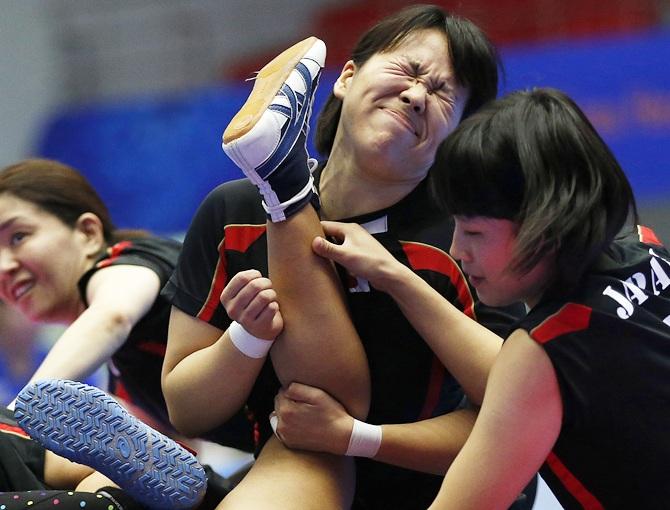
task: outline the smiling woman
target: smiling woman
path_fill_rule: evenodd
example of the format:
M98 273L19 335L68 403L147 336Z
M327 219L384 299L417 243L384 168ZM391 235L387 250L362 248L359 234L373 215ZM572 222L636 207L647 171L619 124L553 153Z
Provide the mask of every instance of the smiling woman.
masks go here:
M54 377L78 380L87 376L108 360L114 357L127 391L158 418L167 423L159 385L161 356L148 357L148 350L139 350L139 344L148 339L146 330L140 334L135 327L158 302L158 293L176 261L180 246L179 242L154 237L145 232L116 230L105 205L83 176L68 166L50 160L27 160L0 171L0 294L6 303L35 321L69 325L31 379ZM153 391L138 390L148 386L137 379L139 373L131 368L136 355L147 361L147 367L154 367L154 378L148 385ZM167 307L150 317L155 326L167 318ZM115 387L117 380L114 376L111 387Z
M96 235L95 223L100 221L91 213L85 213L77 223L76 228L70 228L57 217L32 203L3 192L0 196L0 265L1 277L0 295L7 304L17 308L32 321L70 323L80 315L85 307L77 288L77 283L82 274L92 266L93 260L102 250L104 243L102 236Z
M54 161L34 159L21 162L0 170L0 296L5 303L33 321L65 324L66 328L28 382L50 379L81 380L109 361L115 367L109 371L109 391L121 393L137 411L167 432L171 431L160 386L160 374L165 346L169 306L158 293L173 271L181 245L174 240L158 238L143 231L115 229L105 205L84 177L72 168ZM10 429L16 434L0 434L0 491L23 491L56 487L71 489L81 486L89 490L111 485L111 481L87 466L72 463L48 451L36 442L25 440L10 411L2 409L0 433ZM44 413L58 412L58 405L44 408ZM193 493L191 498L199 498L202 494Z

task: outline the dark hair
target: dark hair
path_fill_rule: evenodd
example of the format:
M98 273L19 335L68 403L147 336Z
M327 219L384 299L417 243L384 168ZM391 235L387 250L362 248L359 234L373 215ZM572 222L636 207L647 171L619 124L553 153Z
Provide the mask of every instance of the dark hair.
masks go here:
M444 142L437 154L435 185L449 212L454 215L491 217L512 220L519 225L517 250L510 269L528 273L546 254L554 257L556 270L552 290L570 291L598 256L607 249L625 224L630 213L637 222L637 211L632 189L620 165L579 107L566 94L554 89L545 88L517 92L491 103L462 123Z
M125 230L116 230L106 206L95 190L83 175L67 165L49 159L27 159L0 170L0 194L5 193L34 204L58 218L67 226L74 227L80 215L89 211L94 214L101 220L105 242L109 245L127 236L140 237L147 234L143 231Z
M483 32L469 20L451 15L435 5L415 5L403 9L381 20L363 35L352 52L351 59L357 66L361 66L374 55L395 49L410 35L418 30L431 29L441 30L448 38L450 55L458 83L468 89L469 97L464 109L463 118L468 116L486 102L496 97L498 82L498 69L501 65L495 48ZM343 102L331 92L320 113L317 123L314 143L316 148L321 154L328 155L331 151L338 125Z

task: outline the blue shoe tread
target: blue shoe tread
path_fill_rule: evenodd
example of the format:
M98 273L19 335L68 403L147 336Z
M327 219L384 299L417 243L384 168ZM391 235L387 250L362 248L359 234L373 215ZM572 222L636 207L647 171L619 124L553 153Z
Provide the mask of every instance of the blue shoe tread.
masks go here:
M140 502L156 508L187 508L196 503L203 492L206 481L204 470L193 456L170 439L148 427L126 411L113 399L100 390L81 383L60 380L39 382L24 389L18 398L15 413L17 421L33 438L55 453L75 462L91 466L111 479Z

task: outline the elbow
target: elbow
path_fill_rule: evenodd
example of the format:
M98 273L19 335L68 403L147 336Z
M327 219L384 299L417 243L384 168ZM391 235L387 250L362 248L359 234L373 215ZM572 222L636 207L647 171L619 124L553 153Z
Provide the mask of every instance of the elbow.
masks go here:
M108 312L107 317L107 328L112 334L112 338L118 339L117 345L115 345L115 350L121 347L126 340L132 329L137 321L135 317L128 313L118 310Z
M173 385L170 384L169 374L164 374L162 380L162 386L163 394L167 409L169 422L174 427L176 431L185 436L191 438L197 436L199 432L194 426L194 420L188 419L189 415L188 409L186 409L178 393L173 390Z
M163 375L162 382L162 386L163 394L166 405L169 421L176 431L186 437L191 438L197 437L207 431L206 427L202 424L201 420L193 418L198 415L193 413L193 408L190 404L193 400L181 391L182 387L177 381L171 381L169 373Z
M204 430L200 430L192 419L185 419L187 418L185 414L175 413L168 407L168 415L170 423L178 433L188 438L195 438L205 432Z

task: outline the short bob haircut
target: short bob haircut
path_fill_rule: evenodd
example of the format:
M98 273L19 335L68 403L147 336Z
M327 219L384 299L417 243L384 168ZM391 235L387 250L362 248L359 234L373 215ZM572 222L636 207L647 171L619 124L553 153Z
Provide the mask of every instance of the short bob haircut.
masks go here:
M441 146L436 159L434 180L436 194L442 198L450 214L468 217L479 216L515 221L519 227L516 254L509 269L523 273L528 272L545 256L554 257L555 271L548 289L553 294L571 291L599 255L606 251L631 216L637 223L637 210L632 189L622 169L605 143L575 102L562 92L548 87L514 93L489 104L461 124Z
M358 68L376 54L391 51L400 45L410 35L419 30L436 29L444 33L448 39L450 56L458 83L468 89L469 97L464 109L463 119L475 111L486 102L496 97L498 84L498 68L502 69L501 63L495 48L484 33L469 20L451 15L437 6L420 4L405 8L381 20L363 35L352 52L351 59ZM320 113L316 126L315 147L323 155L330 155L341 115L342 101L331 92Z

